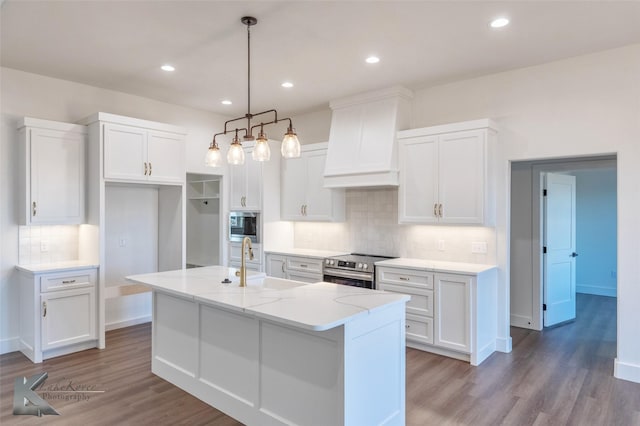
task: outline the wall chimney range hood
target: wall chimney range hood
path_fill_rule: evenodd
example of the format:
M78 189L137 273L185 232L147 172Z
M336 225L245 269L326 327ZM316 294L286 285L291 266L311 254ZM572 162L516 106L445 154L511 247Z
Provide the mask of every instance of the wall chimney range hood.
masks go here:
M398 173L396 135L397 131L409 128L411 101L413 93L405 88L397 86L386 89L357 95L332 101L330 105L332 112L332 117L324 180L324 186L328 188L373 187L398 186Z

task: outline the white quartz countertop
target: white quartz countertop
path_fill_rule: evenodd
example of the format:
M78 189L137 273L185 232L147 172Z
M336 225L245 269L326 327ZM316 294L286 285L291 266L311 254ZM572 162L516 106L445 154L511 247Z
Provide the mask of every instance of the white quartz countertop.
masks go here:
M16 269L26 272L35 273L49 273L70 271L82 269L95 269L99 267L99 264L81 261L66 261L64 262L58 262L41 264L31 265L16 265Z
M496 268L496 265L477 264L457 262L409 258L397 258L376 262L375 265L382 267L393 267L410 269L423 270L452 273L471 274L475 275Z
M156 291L177 295L248 315L308 330L321 331L330 329L344 324L378 309L397 303L405 303L411 298L405 295L321 282L312 284L264 276L264 274L247 272L248 286L243 288L239 287L237 281L226 285L221 282L224 278L234 278L235 269L219 266L206 267L130 276L128 280L150 286Z
M313 258L319 258L323 259L329 257L339 256L349 254L349 252L338 251L322 250L309 249L299 248L290 248L288 249L281 249L265 250L265 253L279 254L283 255L292 256L301 256Z

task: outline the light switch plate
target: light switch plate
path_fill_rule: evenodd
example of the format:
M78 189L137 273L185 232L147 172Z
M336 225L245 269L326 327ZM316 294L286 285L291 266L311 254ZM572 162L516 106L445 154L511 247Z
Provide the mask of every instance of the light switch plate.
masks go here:
M472 253L481 254L486 254L487 252L487 243L485 242L472 242L471 245L471 251Z

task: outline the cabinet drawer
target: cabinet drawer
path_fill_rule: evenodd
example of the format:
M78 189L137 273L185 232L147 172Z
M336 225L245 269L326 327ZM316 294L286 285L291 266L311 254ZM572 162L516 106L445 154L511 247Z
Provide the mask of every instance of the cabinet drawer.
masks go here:
M406 335L406 340L422 343L433 344L433 320L430 318L407 314L405 323Z
M433 274L428 272L409 270L393 269L391 268L377 267L377 282L383 282L411 286L421 287L429 289L433 289Z
M323 267L322 259L309 258L299 257L287 257L287 261L286 266L287 271L301 271L318 274L322 275Z
M251 261L248 255L248 250L245 259L246 264L256 264L260 265L262 257L262 248L260 244L252 244L252 250L255 258ZM230 243L230 260L234 261L241 262L242 248L242 243Z
M407 314L412 314L433 317L433 308L434 304L433 299L433 290L429 290L421 288L412 287L404 285L400 286L401 285L390 284L383 282L378 284L378 288L381 290L397 293L410 295L411 299L407 302L406 309Z
M75 271L71 273L50 275L45 275L40 278L41 292L45 293L46 292L57 291L70 289L90 286L95 283L95 270L88 270L86 271Z

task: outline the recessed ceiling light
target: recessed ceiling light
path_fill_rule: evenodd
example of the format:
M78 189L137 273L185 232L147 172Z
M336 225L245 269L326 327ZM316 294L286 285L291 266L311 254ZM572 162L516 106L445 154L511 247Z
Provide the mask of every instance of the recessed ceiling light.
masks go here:
M294 86L292 82L290 82L286 81L288 82L283 82L281 85L282 87L287 88L292 88Z
M504 27L509 24L509 19L502 17L498 18L497 18L491 21L490 26L493 28L499 28Z
M228 100L223 100L220 102L224 105L231 105L232 103L232 101Z
M163 65L161 67L162 70L169 72L175 71L175 67L171 65L167 64Z
M366 62L370 64L374 64L379 62L381 60L376 56L368 56L370 57L366 58Z

